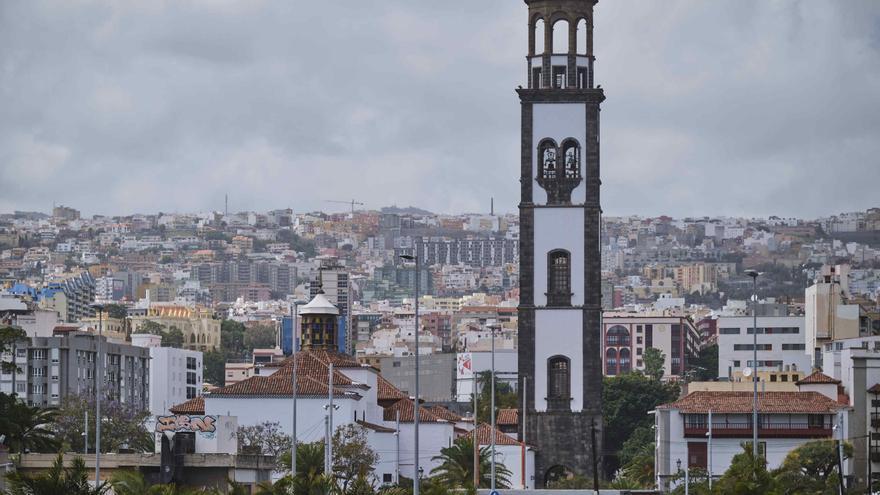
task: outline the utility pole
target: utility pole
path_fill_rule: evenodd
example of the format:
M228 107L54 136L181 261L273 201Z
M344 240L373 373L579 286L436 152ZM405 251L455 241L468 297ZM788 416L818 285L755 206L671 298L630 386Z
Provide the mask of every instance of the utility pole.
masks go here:
M293 360L292 379L292 438L291 461L291 476L295 479L297 472L297 394L297 353L298 351L296 330L297 324L298 302L293 300L292 323L292 356Z
M752 374L753 388L753 426L752 424L753 435L752 450L754 460L758 459L758 382L757 339L758 330L757 325L757 305L758 301L757 290L757 278L759 275L758 271L750 270L745 273L753 279L753 293L752 297L753 305L753 370Z
M479 443L477 434L478 422L477 406L478 384L478 374L474 372L473 375L473 406L474 412L473 416L474 420L473 435L473 476L474 488L475 490L479 488L479 481L480 477L479 472Z
M843 442L844 438L843 423L843 415L838 411L838 422L837 426L839 439L837 441L837 456L839 479L839 495L843 495L845 493L843 463ZM872 462L871 461L869 456L868 463Z
M398 409L395 411L396 415L396 426L395 430L396 448L395 477L395 484L399 484L400 472L400 410Z
M333 465L333 447L332 443L333 439L333 413L334 409L333 398L333 363L330 363L328 367L328 398L329 402L328 413L328 438L327 442L328 450L328 465L329 469L326 474L332 473Z
M708 433L707 431L708 439L708 482L709 490L711 493L713 479L712 478L712 427L712 411L713 410L709 409L708 416Z
M96 426L95 444L96 448L95 465L95 479L96 487L100 482L100 465L101 443L101 432L102 424L101 409L103 370L102 342L102 325L103 305L93 305L98 313L99 324L98 327L98 336L96 342L96 374L95 378L96 388L96 412L95 416Z
M596 431L595 418L591 422L591 450L592 454L593 474L593 479L594 491L599 495L599 488L598 465L597 451L596 446L596 437L597 439Z
M491 394L490 407L491 429L491 481L490 486L493 493L496 487L496 462L495 458L496 454L496 432L495 409L495 325L490 325L491 351Z

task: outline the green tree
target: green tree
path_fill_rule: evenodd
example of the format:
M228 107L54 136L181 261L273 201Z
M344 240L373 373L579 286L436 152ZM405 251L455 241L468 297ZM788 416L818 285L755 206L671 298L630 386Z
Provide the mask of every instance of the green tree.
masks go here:
M696 359L688 362L688 373L693 380L702 381L718 380L718 344L713 345L704 347L700 350Z
M816 440L801 445L788 453L781 466L772 473L779 485L780 495L837 494L839 485L838 458L838 443L833 440ZM843 448L843 460L852 458L853 449L852 445L845 442Z
M728 469L713 486L713 490L718 493L733 495L766 495L775 493L776 486L773 478L766 469L764 458L760 456L755 458L752 452L751 442L742 444L743 452L735 455Z
M13 471L7 475L8 488L5 495L53 495L57 494L70 495L102 495L107 491L108 487L104 482L92 487L88 480L89 473L82 458L74 457L70 467L65 468L63 464L63 455L59 453L51 467L47 470L35 474L31 474L20 471Z
M155 322L151 320L146 320L138 327L138 332L141 333L157 335L163 335L166 331L166 327L159 323Z
M334 475L342 481L342 490L347 492L351 483L360 478L365 478L373 472L374 466L379 461L379 455L369 446L366 428L356 424L349 424L337 428L332 439L333 443L334 462L333 469Z
M0 355L10 352L16 347L18 342L25 340L27 337L26 333L20 327L6 326L0 326ZM0 370L4 373L12 373L13 370L18 370L13 359L8 362L4 361L0 361Z
M657 381L661 380L665 372L665 354L657 348L650 347L645 350L643 358L645 369L645 374Z
M138 410L129 404L105 398L102 402L102 431L101 446L102 452L120 452L129 450L139 452L153 451L154 446L153 437L143 424L150 415L149 411ZM66 449L79 452L84 448L84 417L87 411L90 416L88 437L93 448L95 436L95 422L94 418L95 402L94 397L80 394L66 396L58 412L54 427L56 436L63 444Z
M259 325L246 330L244 334L244 347L249 353L256 349L274 348L276 344L276 331L274 327L265 325Z
M235 358L243 359L247 357L247 352L245 349L245 336L246 328L242 323L232 320L223 320L221 323L221 349L226 359Z
M59 445L53 427L57 417L57 411L29 406L10 395L0 394L0 435L6 435L6 443L13 452L41 452L46 453L57 452Z
M477 417L479 422L491 423L491 371L484 371L479 373L478 384L479 382L479 395L477 403ZM519 404L516 390L508 383L500 380L496 374L495 381L495 412L497 418L497 411L501 409L510 408L517 408Z
M225 383L225 364L226 360L222 351L216 350L211 350L203 353L204 373L204 381L217 386L223 386Z
M104 308L109 318L120 319L125 319L127 316L127 309L125 305L119 304L107 304Z
M243 426L238 428L237 434L240 452L244 454L277 456L290 449L291 437L283 432L279 423L267 421L251 426Z
M180 329L175 326L171 326L168 331L163 334L162 345L164 347L182 348L184 343L184 337L183 333Z
M664 383L645 376L639 370L603 379L603 407L605 448L613 453L621 450L625 441L630 438L639 427L650 429L653 419L648 413L659 405L677 400L680 390L675 382ZM607 467L614 471L619 464L612 463Z
M653 429L647 426L638 426L622 445L618 457L620 464L624 466L629 463L649 446L653 449L655 439Z
M473 489L474 442L471 434L457 438L452 446L441 449L441 454L432 459L441 463L429 473L437 481L448 488L458 488ZM479 483L480 487L487 487L491 485L491 451L489 446L479 448L479 470L480 476ZM508 488L510 484L509 479L512 473L504 465L496 462L496 486L503 488Z

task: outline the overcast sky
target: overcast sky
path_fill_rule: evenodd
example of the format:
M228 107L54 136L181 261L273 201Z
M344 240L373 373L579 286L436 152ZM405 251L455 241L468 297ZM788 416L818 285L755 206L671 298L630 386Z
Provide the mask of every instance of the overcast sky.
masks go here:
M492 195L498 210L515 212L519 194L519 103L513 88L524 83L527 11L523 1L511 0L75 1L4 0L0 2L0 212L50 209L54 201L82 209L84 214L222 210L225 192L232 211L280 208L342 210L345 206L323 201L356 199L373 208L397 203L450 213L487 210ZM663 0L601 0L595 11L596 81L607 91L602 116L603 205L607 214L684 215L778 215L812 217L880 205L880 1Z

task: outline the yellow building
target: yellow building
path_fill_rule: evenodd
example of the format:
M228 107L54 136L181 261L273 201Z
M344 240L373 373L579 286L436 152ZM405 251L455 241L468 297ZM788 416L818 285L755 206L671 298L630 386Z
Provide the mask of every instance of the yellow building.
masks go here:
M213 318L211 310L198 306L192 307L168 305L160 305L150 307L145 316L136 316L130 317L131 323L131 333L139 333L142 326L149 320L167 328L176 327L184 334L184 349L203 351L216 350L220 348L220 332L221 322Z

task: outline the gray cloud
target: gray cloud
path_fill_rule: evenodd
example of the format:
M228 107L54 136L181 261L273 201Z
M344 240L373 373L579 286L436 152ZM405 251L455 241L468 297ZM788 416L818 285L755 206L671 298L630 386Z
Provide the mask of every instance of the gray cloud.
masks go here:
M486 210L491 195L499 208L514 212L518 200L519 106L513 89L524 80L526 5L512 0L417 2L403 0L292 2L269 1L81 2L13 1L0 4L0 211L49 208L53 200L104 214L219 209L227 191L234 209L265 209L289 206L299 210L334 207L322 200L357 198L374 208L396 202L451 212ZM880 7L873 1L823 2L728 0L719 2L607 0L598 3L596 21L597 80L607 92L602 125L603 204L607 214L772 214L811 216L875 206L880 164Z

